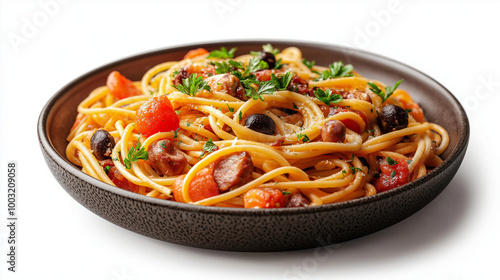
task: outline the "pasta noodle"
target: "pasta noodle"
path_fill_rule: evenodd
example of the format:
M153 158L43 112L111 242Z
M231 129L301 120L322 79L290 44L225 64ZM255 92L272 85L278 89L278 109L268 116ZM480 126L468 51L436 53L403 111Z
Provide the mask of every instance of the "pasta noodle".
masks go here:
M165 62L154 67L145 73L141 81L131 82L115 73L111 74L107 85L95 89L78 105L78 116L68 137L67 158L89 175L109 184L147 196L201 205L227 207L256 207L247 201L258 199L257 207L313 206L344 201L372 195L417 179L442 162L439 157L447 148L449 141L447 131L437 124L426 121L422 111L406 91L398 88L399 82L392 88L379 81L363 77L349 66L337 61L328 67L317 66L303 59L300 49L291 47L279 51L266 44L263 51L234 57L234 50L224 49L210 52L200 49L189 52L183 60ZM155 131L150 134L141 131L141 109L164 95L176 116L171 117L175 129ZM107 131L110 149L104 158L96 153L96 131ZM383 117L385 107L394 109L408 121L402 127L399 121L387 124L393 129L387 130ZM223 159L241 160L233 155L243 155L251 161L251 167L222 164ZM224 180L234 173L233 183L228 189L222 188L217 178L218 171ZM169 153L161 154L154 150L159 144L166 149L166 138L172 145ZM270 123L258 129L252 126L253 119ZM264 195L252 190L273 190ZM154 114L150 118L159 118Z

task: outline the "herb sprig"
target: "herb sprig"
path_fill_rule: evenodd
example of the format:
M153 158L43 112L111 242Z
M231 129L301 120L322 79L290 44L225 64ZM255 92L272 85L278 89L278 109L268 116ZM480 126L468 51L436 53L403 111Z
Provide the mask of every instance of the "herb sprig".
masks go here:
M136 146L129 149L127 157L123 161L126 168L129 169L131 168L131 163L133 162L137 162L139 159L148 160L148 151L144 149L146 148L140 146L142 145L138 142Z
M390 86L385 87L385 92L382 91L378 86L373 83L369 82L368 85L369 85L372 92L373 92L382 98L382 103L384 103L394 92L403 81L402 79L398 81L397 81L393 87L388 87Z
M342 61L332 63L333 64L329 65L329 69L324 71L321 73L315 72L319 74L319 76L316 80L316 81L320 81L330 79L342 77L348 77L353 76L353 66L350 64L344 65Z
M338 103L342 101L343 99L341 95L339 94L333 94L333 92L329 89L328 89L325 91L322 89L319 88L314 91L314 94L318 100L322 101L324 103L329 106L332 103Z
M205 90L210 91L211 89L209 85L208 85L206 81L204 81L202 77L197 77L197 74L192 74L187 78L182 80L182 84L177 85L173 85L173 87L183 93L191 96L195 96L197 92L201 90Z
M228 51L225 47L221 47L221 49L219 50L215 50L211 52L210 53L207 57L208 58L232 58L234 57L234 53L237 49L238 48L233 48Z

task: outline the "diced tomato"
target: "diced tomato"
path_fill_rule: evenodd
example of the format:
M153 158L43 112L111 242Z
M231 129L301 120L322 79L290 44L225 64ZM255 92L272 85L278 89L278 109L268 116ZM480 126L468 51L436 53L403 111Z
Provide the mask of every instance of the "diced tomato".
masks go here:
M84 114L79 113L77 116L77 117L71 129L70 128L70 132L71 132L78 127L78 126L83 120L85 116Z
M263 81L267 81L271 80L271 74L275 73L276 76L276 71L271 69L265 69L267 70L263 70L255 72L255 76L257 80L263 82Z
M179 128L179 118L175 112L168 97L163 95L164 96L153 97L146 102L137 110L136 121L137 128L141 134L147 137L159 132L165 132L174 131Z
M208 53L208 51L206 49L202 48L197 48L199 49L194 49L187 52L183 59L188 59L192 58Z
M219 189L217 184L214 179L213 172L213 167L209 166L201 170L195 175L190 184L188 192L191 199L195 202L207 198L215 196L219 194ZM174 183L172 189L173 195L175 200L179 202L185 202L183 198L182 192L182 188L184 181L185 175L181 175L183 176L178 177Z
M350 112L358 114L363 120L366 124L367 121L366 116L363 112L360 111L343 108L337 108L331 107L328 116L334 115L343 112ZM359 125L356 121L349 119L345 119L340 121L348 128L359 134L360 132L361 134L361 129Z
M139 89L134 86L132 81L129 80L117 71L112 71L109 75L107 79L107 83L106 84L109 89L110 93L116 98L121 99L127 98L133 96L141 95L143 93Z
M424 121L425 118L422 110L418 103L414 102L413 103L409 103L403 100L400 100L400 101L403 105L404 109L408 109L412 111L410 113L417 122L421 122Z
M138 193L139 191L140 186L137 185L129 181L121 174L117 168L113 166L113 167L110 168L108 172L108 176L113 183L119 188L129 191L133 192Z
M244 196L244 208L281 208L286 206L286 199L280 189L272 188L258 188L249 190Z
M376 181L375 186L378 192L383 192L403 185L409 182L409 171L408 164L406 160L402 158L394 158L395 164L391 165L387 162L387 158L383 158L385 159L380 163L381 174L380 178Z

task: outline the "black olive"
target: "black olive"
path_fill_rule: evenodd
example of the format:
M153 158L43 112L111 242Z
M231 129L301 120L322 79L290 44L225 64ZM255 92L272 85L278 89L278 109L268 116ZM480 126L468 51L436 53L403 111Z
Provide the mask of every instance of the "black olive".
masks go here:
M387 133L405 128L408 126L408 113L402 108L398 106L394 105L387 105L382 109L380 114L377 119L379 127L383 133Z
M276 125L272 118L264 114L253 114L246 118L245 123L245 127L249 128L257 132L269 135L274 135L276 130Z
M274 69L274 68L276 64L276 59L274 54L267 52L261 52L261 60L266 62L268 65L269 69Z
M112 149L114 148L115 144L114 138L105 130L101 129L95 131L90 140L90 145L94 155L98 160L103 160L111 158Z

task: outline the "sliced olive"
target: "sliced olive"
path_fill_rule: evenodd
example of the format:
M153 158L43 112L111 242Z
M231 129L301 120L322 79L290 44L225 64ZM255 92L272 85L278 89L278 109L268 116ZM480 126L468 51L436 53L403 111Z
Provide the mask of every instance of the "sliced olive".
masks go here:
M276 125L272 118L264 114L260 114L259 113L251 115L245 119L245 127L249 128L257 132L269 135L274 135L276 130Z
M380 114L377 119L379 127L383 133L387 133L405 128L408 126L408 113L402 108L398 106L394 105L387 105L382 109Z
M276 59L274 54L267 52L261 52L261 60L266 62L268 64L269 68L270 69L274 69L274 68L276 64Z
M115 144L114 138L105 130L101 129L95 131L90 140L90 145L94 155L98 160L103 160L111 158L112 149L114 148Z

